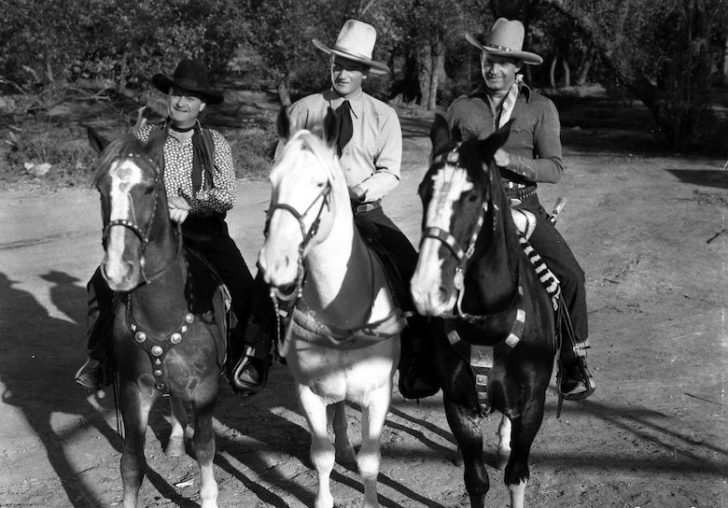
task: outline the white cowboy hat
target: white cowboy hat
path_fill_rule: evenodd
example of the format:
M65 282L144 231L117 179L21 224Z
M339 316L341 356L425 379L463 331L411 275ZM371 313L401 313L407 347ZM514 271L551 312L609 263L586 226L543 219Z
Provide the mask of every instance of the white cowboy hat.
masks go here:
M467 41L478 48L482 51L491 54L519 60L526 64L535 65L539 65L543 62L543 58L536 54L522 50L525 30L523 24L518 20L511 21L505 18L499 18L495 22L489 34L485 44L481 44L469 33L464 34Z
M383 63L372 60L372 54L376 39L376 30L372 25L356 20L351 19L346 21L339 34L334 46L330 48L318 40L313 38L312 42L317 48L327 54L334 54L353 61L362 63L370 67L370 72L374 74L385 74L389 72L389 67Z

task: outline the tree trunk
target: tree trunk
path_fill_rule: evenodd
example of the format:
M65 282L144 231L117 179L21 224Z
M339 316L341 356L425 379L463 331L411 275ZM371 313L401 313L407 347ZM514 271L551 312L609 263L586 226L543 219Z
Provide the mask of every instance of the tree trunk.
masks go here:
M420 89L421 105L427 106L427 101L429 101L433 70L432 67L433 62L431 49L428 44L422 44L418 52L418 80Z
M557 53L551 62L549 69L549 79L550 87L555 89L557 87L556 80L556 69L559 58Z
M289 84L290 74L285 74L278 82L277 89L279 98L281 105L287 107L291 105L291 100L290 95Z
M563 59L562 60L562 67L564 71L564 86L566 87L570 87L571 85L571 72L569 64L566 58L565 58Z
M578 71L576 83L577 86L582 86L586 84L588 79L588 74L592 65L594 61L595 55L593 49L589 48L585 54Z
M725 44L725 50L723 58L723 78L722 80L724 85L728 85L728 37L726 37Z
M426 106L428 111L435 111L437 104L437 94L440 82L440 78L445 75L444 65L445 59L445 45L441 40L437 40L433 45L432 58L432 67L430 87Z

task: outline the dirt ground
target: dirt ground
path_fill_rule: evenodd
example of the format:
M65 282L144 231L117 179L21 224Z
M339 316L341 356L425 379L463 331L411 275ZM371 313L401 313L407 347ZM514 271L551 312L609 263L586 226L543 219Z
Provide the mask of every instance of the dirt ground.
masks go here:
M554 386L548 393L545 419L531 454L531 480L525 497L530 507L635 507L716 508L728 506L728 414L725 409L728 365L728 334L726 330L728 235L728 177L720 160L657 155L636 150L628 135L607 147L601 142L608 133L571 127L564 132L567 171L560 185L542 186L541 198L549 208L560 195L569 199L558 225L586 270L593 347L589 356L599 384L594 396L583 403L566 403L561 419L556 419ZM50 193L31 190L0 191L0 386L0 505L7 507L93 507L118 505L121 499L119 464L121 442L113 399L87 396L71 379L84 357L85 282L101 256L98 198L93 190L73 188ZM285 367L276 364L267 390L248 400L232 393L224 381L216 416L217 450L215 465L221 507L299 507L313 504L316 478L308 463L308 432L294 397L292 381ZM382 440L383 461L380 477L380 500L383 507L467 507L461 469L453 463L455 445L444 417L440 395L415 403L395 394ZM147 437L148 474L141 493L142 507L199 506L199 475L193 458L167 459L162 452L169 426L164 401L156 407ZM406 161L402 184L385 200L385 209L415 243L419 238L420 206L414 190L421 177L428 145L421 123L404 118ZM262 238L263 215L270 192L266 183L239 181L239 205L229 217L230 230L251 266ZM338 464L331 478L337 508L358 506L363 492L356 470ZM492 481L487 506L508 506L508 496L500 471L488 466ZM485 456L491 464L498 416L484 420ZM358 410L349 407L350 435L358 443Z

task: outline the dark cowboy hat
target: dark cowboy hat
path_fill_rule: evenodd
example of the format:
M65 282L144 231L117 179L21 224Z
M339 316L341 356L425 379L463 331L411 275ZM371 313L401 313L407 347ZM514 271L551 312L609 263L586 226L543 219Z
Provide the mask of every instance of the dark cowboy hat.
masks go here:
M543 61L542 57L534 53L522 50L524 38L524 26L520 21L514 20L512 21L505 18L499 18L495 22L487 38L485 44L481 44L477 39L470 34L466 32L465 37L467 41L482 51L493 55L520 60L525 64L534 65L540 65Z
M208 77L207 67L203 62L195 60L184 59L177 65L172 78L160 73L153 76L152 83L157 89L167 95L172 87L180 88L198 95L207 103L212 104L217 104L223 102L223 95L222 91L210 88Z

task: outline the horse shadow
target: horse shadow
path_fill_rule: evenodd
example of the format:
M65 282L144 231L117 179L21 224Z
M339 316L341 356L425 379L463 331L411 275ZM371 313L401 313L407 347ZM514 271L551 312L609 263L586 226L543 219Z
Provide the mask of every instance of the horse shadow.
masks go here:
M32 294L16 287L17 282L0 272L0 315L5 319L12 317L12 326L7 326L4 339L0 344L0 377L4 386L2 402L18 409L45 449L48 461L58 478L70 505L76 508L98 508L109 505L103 499L104 492L97 489L83 478L77 459L69 451L68 443L76 439L86 439L90 435L89 427L107 441L116 452L121 453L123 439L106 419L113 407L112 398L100 399L93 405L88 394L74 383L73 374L83 360L85 352L85 324L86 292L78 279L63 272L51 270L40 277L49 283L51 302L71 320L51 316ZM150 470L147 474L150 481L162 495L181 506L198 506L178 494L161 476ZM53 415L72 415L73 424L60 426L52 423Z
M118 436L111 430L101 414L83 397L83 392L76 391L73 381L74 359L82 359L84 329L78 323L84 321L79 312L85 299L85 291L76 285L77 279L64 273L52 271L41 277L51 283L51 298L57 307L76 322L52 317L33 295L14 286L17 282L0 273L0 314L8 318L12 316L12 326L6 326L4 339L0 344L0 376L5 387L2 396L3 403L16 407L21 413L46 450L48 461L57 475L69 501L75 507L102 507L93 489L80 478L76 465L71 461L65 444L84 433L86 426L92 426L116 448L120 448L121 442ZM71 427L59 428L51 423L53 414L77 415L76 422Z

